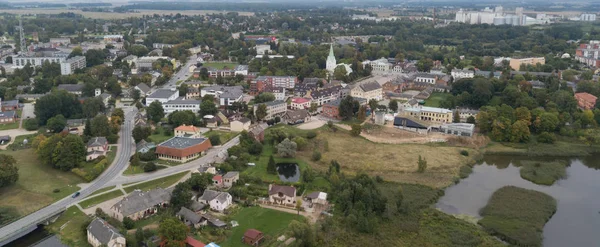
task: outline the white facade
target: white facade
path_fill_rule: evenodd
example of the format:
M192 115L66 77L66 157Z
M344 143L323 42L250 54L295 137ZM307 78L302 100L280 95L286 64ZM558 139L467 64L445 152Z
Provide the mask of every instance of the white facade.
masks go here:
M362 62L364 68L365 67L368 65L370 65L372 69L372 72L388 72L392 68L392 64L388 62L388 60L387 59L382 57L382 58L376 60L370 61L369 60L365 61Z
M43 57L21 56L14 56L13 59L13 65L18 68L21 68L25 66L29 63L30 65L34 67L38 66L42 66L43 63L47 61L51 63L61 63L65 61L68 55L69 54L63 53L58 53L54 55L56 56L48 57Z
M179 99L175 99L177 100L172 100L167 102L163 104L164 113L167 114L167 115L176 111L184 111L188 110L194 112L194 113L198 113L200 109L200 102L201 101L197 100L188 99L190 100Z
M258 55L262 55L269 54L271 50L271 49L270 45L256 45L255 47L257 54Z
M76 69L82 69L86 67L86 58L83 56L77 56L68 59L63 62L61 62L61 75L68 75L73 74Z
M169 101L174 100L178 98L179 94L178 90L174 89L159 89L146 98L146 106L149 106L152 102L157 101L158 101L163 104L163 105Z
M331 73L333 73L336 67L336 59L334 55L333 49L333 45L331 43L329 54L326 61L326 70L330 72Z
M436 83L436 79L433 77L417 76L414 81L416 82L427 83L434 84Z
M267 114L263 120L269 120L274 118L277 116L283 115L287 110L287 106L286 102L282 101L273 101L271 102L261 103L266 105L267 113ZM254 114L256 114L256 111L261 104L255 104L254 107Z
M591 22L596 21L596 19L597 15L595 14L581 14L580 19L580 21L587 21Z
M456 80L466 78L474 78L474 71L465 69L453 69L451 72L452 77Z

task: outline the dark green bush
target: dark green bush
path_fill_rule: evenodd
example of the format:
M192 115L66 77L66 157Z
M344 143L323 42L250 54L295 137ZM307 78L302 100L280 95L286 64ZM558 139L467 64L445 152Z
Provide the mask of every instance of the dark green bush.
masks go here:
M469 152L466 150L462 150L461 149L460 154L464 156L469 156Z

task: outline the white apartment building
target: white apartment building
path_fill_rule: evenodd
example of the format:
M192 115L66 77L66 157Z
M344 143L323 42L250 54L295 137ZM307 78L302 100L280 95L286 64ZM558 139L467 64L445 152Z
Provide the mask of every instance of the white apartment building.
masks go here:
M270 120L276 117L276 116L280 116L284 114L287 110L287 103L284 101L270 101L272 102L261 103L265 105L266 105L267 111L267 116L262 120ZM257 109L260 104L255 104L254 107L254 114L256 114Z
M453 69L451 72L451 76L456 80L462 79L465 78L474 78L474 71L466 69Z
M236 102L240 102L243 97L243 86L210 86L202 88L200 92L200 96L203 97L206 95L212 95L219 100L219 106L229 106Z
M387 59L382 57L382 58L375 60L371 61L367 60L362 62L364 68L365 67L368 65L370 65L372 69L372 72L388 72L392 68L392 64L388 62L388 60Z
M194 112L194 113L198 113L200 109L200 105L201 101L192 99L188 99L178 98L177 99L168 101L167 102L163 104L164 113L167 115L176 111L184 111L188 110Z
M61 63L61 75L68 75L73 74L76 69L82 69L86 67L86 60L85 56L76 56L71 58L70 58Z
M60 52L56 52L51 56L41 56L41 57L22 55L14 56L13 59L13 65L18 68L21 68L25 66L29 63L30 65L34 67L38 66L42 66L43 63L47 61L51 63L60 63L64 62L67 58L69 54L67 53Z

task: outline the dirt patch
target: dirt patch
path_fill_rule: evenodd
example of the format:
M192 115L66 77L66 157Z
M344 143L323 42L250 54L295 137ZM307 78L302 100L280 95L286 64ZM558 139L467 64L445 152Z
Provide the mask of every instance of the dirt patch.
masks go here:
M445 142L454 136L432 132L426 135L421 134L392 127L394 123L390 122L383 126L368 124L363 124L363 129L361 136L372 142L390 144L401 144L412 143L417 144L434 143ZM351 126L340 124L336 124L336 126L346 130L350 130Z

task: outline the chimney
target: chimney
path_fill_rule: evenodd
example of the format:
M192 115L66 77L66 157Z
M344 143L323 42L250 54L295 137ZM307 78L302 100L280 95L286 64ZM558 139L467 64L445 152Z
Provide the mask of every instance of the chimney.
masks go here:
M273 184L269 184L269 186L268 190L271 191L272 185Z

